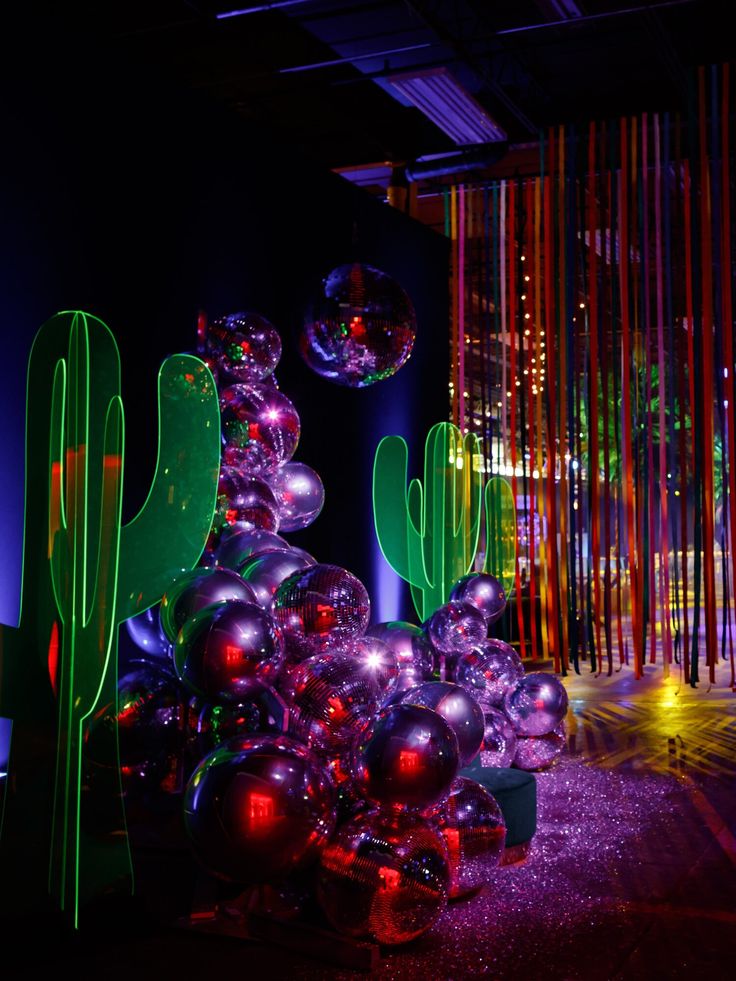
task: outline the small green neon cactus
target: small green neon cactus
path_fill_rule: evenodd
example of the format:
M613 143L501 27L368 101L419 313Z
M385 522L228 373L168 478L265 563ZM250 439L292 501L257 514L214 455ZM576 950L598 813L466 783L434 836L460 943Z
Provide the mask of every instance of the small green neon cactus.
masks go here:
M381 549L392 570L409 583L417 615L423 621L448 599L453 584L473 568L479 541L484 478L477 462L481 457L478 437L471 433L463 438L458 428L450 423L438 423L430 429L425 444L424 483L415 478L407 486L408 450L406 442L399 436L386 436L378 445L374 461L373 498L375 529ZM504 585L508 589L509 546L513 550L512 567L515 560L515 526L509 527L509 488L505 481L493 477L485 489L486 525L486 551L485 570L496 574L503 573ZM511 521L514 512L511 495Z
M23 578L20 626L0 636L0 714L13 720L9 779L0 828L0 874L4 893L17 902L37 903L41 892L49 891L52 906L65 912L77 927L80 904L117 881L133 885L119 775L117 740L110 746L108 815L110 834L100 837L86 792L83 765L83 744L87 721L98 705L116 704L118 624L158 601L173 575L197 563L212 522L219 466L219 414L215 384L209 369L196 357L176 354L165 361L159 373L159 449L155 475L145 504L131 523L121 525L125 419L120 395L120 359L113 336L104 323L82 312L63 312L48 320L36 337L29 361L26 433L26 499ZM36 835L35 854L16 854L31 827Z

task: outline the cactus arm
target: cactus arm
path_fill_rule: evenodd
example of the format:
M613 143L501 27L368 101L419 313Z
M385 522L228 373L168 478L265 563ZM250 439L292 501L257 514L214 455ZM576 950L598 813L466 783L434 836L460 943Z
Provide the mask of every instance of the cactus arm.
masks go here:
M493 575L500 580L507 595L515 583L516 546L516 511L512 488L506 480L498 476L490 479L485 488L486 550L484 571Z
M122 528L116 618L121 622L157 602L176 573L195 565L205 545L215 508L220 452L220 432L219 411L214 380L207 366L196 357L176 354L165 361L159 374L159 450L154 479L146 501L137 516Z
M420 558L423 529L420 520L422 511L421 500L422 486L412 481L408 493L406 489L408 462L407 446L403 438L396 436L387 436L380 441L376 450L373 475L373 500L375 529L380 548L388 564L401 578L420 587L424 585L424 573Z
M477 551L481 524L483 489L483 475L475 468L475 458L480 452L480 443L476 434L467 434L463 442L463 455L464 465L462 473L462 494L463 506L461 518L456 530L457 535L462 538L462 550L458 549L455 554L462 555L461 569L455 569L454 581L470 571Z

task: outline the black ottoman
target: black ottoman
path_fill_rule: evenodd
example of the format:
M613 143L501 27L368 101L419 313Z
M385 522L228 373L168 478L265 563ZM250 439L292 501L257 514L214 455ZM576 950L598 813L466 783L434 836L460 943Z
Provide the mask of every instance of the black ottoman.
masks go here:
M486 788L497 801L503 814L507 829L506 844L507 849L528 843L536 832L537 821L536 814L536 780L533 774L522 770L510 768L482 767L479 756L469 766L459 771L461 775L475 780Z

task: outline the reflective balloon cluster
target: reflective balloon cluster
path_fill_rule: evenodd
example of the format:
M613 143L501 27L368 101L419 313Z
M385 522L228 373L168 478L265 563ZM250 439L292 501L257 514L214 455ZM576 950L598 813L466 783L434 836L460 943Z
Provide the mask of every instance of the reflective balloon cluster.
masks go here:
M321 510L324 492L319 477L306 464L290 462L300 434L294 405L268 380L281 352L277 333L261 316L238 314L213 322L206 351L220 382L224 446L214 528L203 565L173 579L158 610L147 611L129 624L129 634L141 650L140 660L121 681L118 699L92 719L86 747L88 773L100 769L118 721L125 798L167 798L183 808L184 826L196 857L211 875L243 888L256 884L294 896L310 882L328 923L345 934L391 944L406 942L431 927L449 899L483 885L501 858L505 837L504 819L494 799L476 782L457 773L479 755L484 765L538 767L548 764L559 751L561 721L566 707L564 689L549 675L526 675L514 650L486 635L506 602L498 582L484 573L465 576L424 627L399 621L370 626L370 599L363 583L346 568L321 562L288 542L282 533L306 527ZM366 344L375 353L380 348L366 326Z
M300 342L301 353L307 365L319 375L338 384L356 388L368 386L395 374L410 356L415 339L416 319L411 300L398 283L385 273L368 265L354 263L337 267L325 278L322 290L307 313Z

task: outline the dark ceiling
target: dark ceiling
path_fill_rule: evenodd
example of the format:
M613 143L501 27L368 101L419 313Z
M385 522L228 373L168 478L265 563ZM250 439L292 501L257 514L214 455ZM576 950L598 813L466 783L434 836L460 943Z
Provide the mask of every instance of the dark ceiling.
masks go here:
M644 110L676 110L685 106L695 66L729 59L735 46L723 19L727 4L702 0L669 0L647 4L632 0L376 0L288 0L259 4L254 0L76 0L48 6L51 18L62 18L65 27L85 32L96 45L111 45L145 70L161 74L174 83L201 90L316 161L331 168L386 161L410 161L423 154L446 152L455 145L418 110L391 96L386 77L413 69L447 66L506 131L511 144L535 143L541 129L556 123L609 117ZM217 15L240 9L246 13L219 19Z

